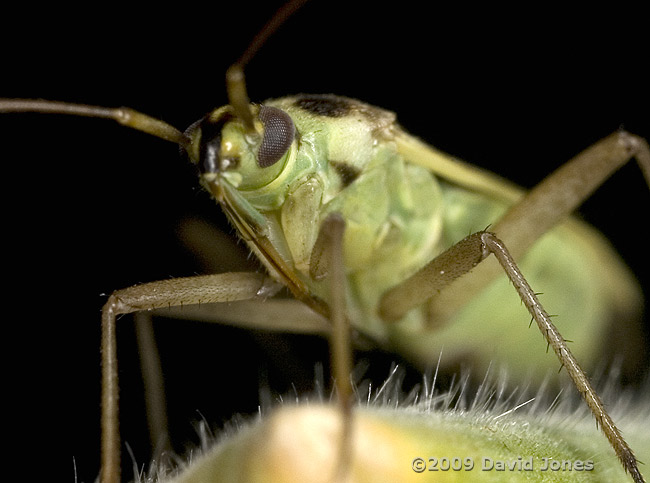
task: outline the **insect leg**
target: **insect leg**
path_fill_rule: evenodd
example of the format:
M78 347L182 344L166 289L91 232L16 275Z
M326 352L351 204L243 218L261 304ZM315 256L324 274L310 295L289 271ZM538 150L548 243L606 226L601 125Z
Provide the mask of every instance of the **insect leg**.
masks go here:
M294 299L273 298L262 300L257 299L236 301L226 304L206 304L163 308L152 311L151 315L175 319L214 323L242 328L287 333L329 336L332 328L330 321L321 315L315 312L303 303Z
M576 387L594 415L625 469L637 483L645 481L638 468L636 458L605 409L602 402L561 335L552 322L504 244L495 234L488 232L477 232L465 238L437 257L426 266L399 286L387 292L382 298L380 305L380 314L387 321L399 320L411 307L417 306L426 301L432 294L450 284L457 278L468 272L491 254L494 254L501 267L506 273L542 333L567 371ZM401 303L402 298L408 299Z
M543 180L518 203L513 206L491 229L507 242L510 252L516 259L528 249L539 237L572 212L615 172L630 160L636 159L650 187L650 149L646 140L624 131L619 131L601 140L583 151Z
M540 330L566 370L596 419L597 425L600 425L626 471L630 474L636 483L645 481L638 468L636 457L607 412L601 400L568 347L566 342L552 322L536 296L503 243L492 233L486 232L481 234L481 238L485 252L494 254L508 276L531 315L537 323Z
M249 299L270 294L278 284L262 274L240 272L165 280L131 287L114 292L107 301L102 310L102 434L101 483L120 483L120 439L119 434L117 356L115 322L117 315L170 306L220 302Z
M158 461L172 448L168 430L167 405L163 376L159 353L155 338L152 316L152 312L136 312L134 319L142 379L143 380L149 438L152 446L152 459Z
M351 464L352 434L353 419L352 411L353 393L350 378L352 359L350 336L350 327L346 315L345 305L346 281L343 263L343 236L346 224L340 214L334 213L327 217L320 228L317 245L324 248L328 252L323 254L327 261L327 274L330 291L330 317L332 324L332 331L330 339L331 353L331 365L337 391L341 420L341 432L339 452L334 473L333 481L340 482L347 481ZM312 262L322 257L312 256Z
M630 159L636 159L650 187L650 149L646 140L625 131L618 131L606 137L584 150L548 176L522 198L500 219L490 229L505 242L512 256L517 260L545 233L567 217L590 196L602 184ZM429 310L439 320L447 320L461 307L470 300L498 275L500 269L496 263L482 263L473 273L473 277L464 277L453 284L453 289L443 289L433 300ZM584 234L586 229L569 220L577 230Z

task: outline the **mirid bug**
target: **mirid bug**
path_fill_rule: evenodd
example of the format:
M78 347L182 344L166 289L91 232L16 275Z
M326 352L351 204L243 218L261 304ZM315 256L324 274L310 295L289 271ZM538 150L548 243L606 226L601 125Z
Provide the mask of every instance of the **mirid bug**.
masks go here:
M331 87L321 87L317 86L308 90L315 91L323 91L323 90L347 93L354 95L361 98L371 100L374 104L378 104L399 112L400 119L404 123L404 119L408 119L407 114L402 114L403 110L398 108L396 104L391 105L390 100L387 105L382 102L378 102L373 99L368 99L374 95L366 96L360 94L356 95L354 91L350 91L339 89L333 86ZM24 159L27 152L37 149L33 144L38 144L35 139L41 140L44 133L40 132L38 136L33 135L28 138L30 142L26 143L19 143L20 148L19 151L20 159ZM185 274L179 269L175 270L171 269L163 269L164 273L159 276L148 277L141 275L136 275L136 278L126 283L121 283L117 282L115 286L127 285L134 282L147 280L151 278L164 278L168 273L172 272L176 275ZM37 156L38 159L43 161L44 165L37 165L41 170L41 176L36 176L32 177L32 182L34 187L41 182L45 182L49 176L43 176L42 173L47 173L47 171L42 171L42 169L47 169L47 167L52 165L47 165L46 160L51 159L46 155ZM94 151L90 147L81 149L85 152L84 159L88 159L92 158L97 160L98 158L98 152L107 148L103 147L100 149L97 148L97 143L94 143ZM514 127L512 126L513 122L507 122L513 118L511 116L507 116L505 121L501 124L507 126L508 126L507 133L507 137L508 145L512 146L513 141L512 138L512 134ZM78 202L79 199L83 199L83 196L76 196L84 193L79 191L87 189L78 183L74 183L72 189L68 190L69 194L75 193L75 202ZM288 87L288 88L271 92L270 91L269 96L286 92L294 92L305 89L302 87ZM151 219L152 216L158 216L156 215L152 215L151 212L155 211L156 207L151 207L147 210L146 208L147 214L145 215L140 214L137 218L139 223L143 219L147 218ZM109 209L110 208L102 208L98 206L96 211L110 219L113 215ZM214 78L217 79L212 82L214 84L220 84L222 66L218 70L215 66L215 73ZM97 161L97 165L92 165L94 170L96 166L101 167L106 165L106 171L110 171L112 169L107 167L111 166L110 161L100 162L102 161ZM629 95L629 92L625 92L621 89L613 89L617 92L616 96L618 100L622 96ZM126 100L118 99L120 100L111 101L107 99L105 103L109 105L115 104L116 102L121 104L122 103L127 104ZM54 184L47 183L47 189L44 188L41 192L46 193L52 193L52 191ZM423 131L421 129L417 130L412 127L407 123L410 121L406 121L408 129L419 134ZM625 116L620 117L616 117L614 123L623 122L627 120ZM119 217L122 221L127 217L124 213L125 210L116 209L117 212L122 211ZM583 142L583 143L575 147L573 152L575 152L588 144ZM51 215L49 216L43 216L43 218L54 221L55 217ZM120 170L120 174L119 178L123 179L125 170L124 168ZM120 148L119 153L114 154L111 159L115 158L125 150ZM51 229L46 229L47 233L52 233L57 231L55 227ZM113 286L107 286L101 291L109 291ZM560 156L558 153L557 157L563 160L570 156ZM118 181L115 179L113 179L112 186L117 186ZM255 79L255 75L251 72L248 77L251 79ZM615 128L615 126L608 126L607 131L608 132ZM447 122L451 118L447 115L443 114L442 117L447 119ZM470 155L463 155L462 157L469 159L472 159ZM57 172L63 169L60 164L57 168ZM503 145L503 140L499 139L499 146ZM110 176L109 173L101 173L105 177ZM567 131L573 132L576 131L572 125L572 129ZM46 199L51 200L54 196L50 195ZM86 170L90 169L87 164L84 164ZM133 166L137 163L133 162L127 166ZM634 86L634 80L628 82L628 86L630 82ZM404 101L405 104L414 104L407 101ZM74 136L75 140L83 136ZM137 182L138 186L142 186L143 183ZM141 110L145 111L147 110L139 106L138 106ZM48 94L48 97L61 97L59 96L52 96ZM563 137L567 137L571 136L567 133ZM64 224L65 228L69 228L68 224ZM593 140L600 136L594 135ZM89 156L87 155L92 152L94 156ZM634 131L633 126L627 126ZM48 151L48 154L51 156L52 151ZM529 337L536 338L534 336L527 334ZM33 94L40 95L42 94L39 92ZM58 138L65 137L62 135L58 136ZM63 97L69 97L64 94L63 93ZM49 177L49 181L53 179L52 177ZM60 220L63 219L59 216L58 219ZM580 122L576 122L576 124L581 124ZM74 251L75 255L80 252L75 252ZM371 82L366 82L366 85L370 83ZM495 103L496 106L501 104ZM523 147L520 147L519 150L523 149ZM64 213L59 211L58 214ZM60 226L61 221L59 221L59 228ZM251 66L251 68L255 68L255 66ZM404 88L400 91L404 92ZM267 95L263 95L263 97L267 97ZM10 123L14 123L13 119ZM503 130L499 131L499 132L503 133ZM546 136L542 136L546 140ZM74 258L70 256L66 258ZM177 123L182 125L182 122ZM457 153L457 150L452 152ZM500 98L502 96L495 96ZM607 101L605 101L606 106L607 105ZM516 156L519 158L523 156ZM428 95L431 96L432 92ZM27 95L33 95L31 94L24 94ZM45 120L42 122L47 123ZM44 128L39 131L45 130ZM27 151L24 150L28 147ZM127 72L130 69L126 69ZM119 78L121 76L115 76ZM219 102L215 102L216 105ZM625 104L623 101L621 104ZM602 134L606 134L603 131ZM84 172L84 169L80 170ZM191 197L195 197L192 194ZM40 215L43 215L42 211ZM97 291L93 292L97 294ZM57 299L61 299L58 296ZM170 163L174 161L173 159ZM88 218L85 217L81 219ZM399 88L395 89L400 90ZM95 101L93 98L93 102ZM549 142L547 145L551 143ZM518 148L514 148L515 150ZM15 157L12 159L16 159ZM100 171L104 171L103 169ZM68 134L69 136L69 129Z

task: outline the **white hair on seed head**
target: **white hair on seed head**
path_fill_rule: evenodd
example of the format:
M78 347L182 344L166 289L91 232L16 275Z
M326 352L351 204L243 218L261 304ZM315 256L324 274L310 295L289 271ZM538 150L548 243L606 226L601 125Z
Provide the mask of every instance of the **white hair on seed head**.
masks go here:
M355 428L371 427L380 432L395 430L396 446L416 420L417 431L440 431L436 425L443 425L445 433L457 429L460 439L468 427L495 434L495 444L504 445L510 440L514 446L527 437L531 446L552 447L561 446L569 439L568 446L589 455L595 462L594 476L618 481L623 476L623 471L605 437L595 429L592 415L571 386L551 395L545 382L534 391L529 387L508 387L507 371L499 370L495 376L489 369L479 386L470 386L469 372L464 372L446 388L437 388L437 370L423 377L422 383L405 391L403 386L404 372L395 364L382 385L374 388L371 382L362 379L367 367L359 364L352 375L358 404L355 414ZM288 454L282 454L282 466L292 467L291 455L299 461L310 460L310 466L323 466L317 455L312 461L304 454L319 443L319 434L327 433L338 414L333 403L334 395L326 393L322 367L316 367L315 390L309 394L277 396L260 408L258 415L250 418L235 417L216 437L203 419L196 424L201 445L187 454L184 459L168 456L164 464L153 463L148 474L138 473L137 483L190 482L209 480L196 479L201 472L197 467L215 465L220 469L211 481L241 481L224 473L237 465L237 475L250 477L246 466L254 463L252 454L266 454L287 443ZM650 437L644 429L650 418L650 398L638 395L650 395L650 379L641 391L622 391L618 383L618 371L612 370L597 383L605 400L610 402L611 411L625 434L630 439L640 461L650 461ZM428 456L429 442L423 442L421 448L411 456ZM409 468L410 461L397 470L407 476L418 476ZM567 472L566 476L589 476L588 472ZM264 476L271 478L279 473L271 471L268 465ZM301 481L308 481L309 476L292 474ZM283 479L257 479L254 481L287 481ZM332 449L318 447L328 456ZM478 459L473 471L481 472ZM372 426L376 420L380 421L379 427ZM230 456L219 462L230 451ZM312 429L317 436L309 434Z

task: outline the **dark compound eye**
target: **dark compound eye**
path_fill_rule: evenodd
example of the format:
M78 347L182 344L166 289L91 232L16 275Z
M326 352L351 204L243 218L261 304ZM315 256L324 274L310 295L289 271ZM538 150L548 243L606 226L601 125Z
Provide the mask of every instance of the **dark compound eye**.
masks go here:
M295 135L295 126L290 116L285 112L280 109L272 107L260 106L259 118L265 127L263 139L258 151L257 162L260 168L268 167L274 164L283 157L293 142Z

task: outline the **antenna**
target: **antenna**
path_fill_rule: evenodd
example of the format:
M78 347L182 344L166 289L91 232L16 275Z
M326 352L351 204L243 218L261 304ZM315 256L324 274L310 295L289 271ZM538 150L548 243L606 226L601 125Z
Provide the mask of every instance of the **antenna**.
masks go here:
M259 134L254 123L254 118L250 108L250 101L246 89L244 72L244 68L252 59L265 43L288 19L292 15L302 7L308 0L292 0L287 3L277 11L253 39L240 58L232 65L228 69L226 73L226 84L229 103L235 111L235 115L241 119L248 134Z
M176 128L160 120L126 107L112 108L81 104L77 104L55 101L48 101L36 99L12 99L0 98L0 113L10 113L29 112L53 114L61 114L88 117L110 119L115 121L122 125L175 143L186 149L189 147L190 141L188 137Z

